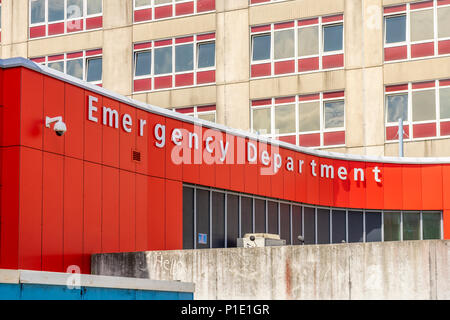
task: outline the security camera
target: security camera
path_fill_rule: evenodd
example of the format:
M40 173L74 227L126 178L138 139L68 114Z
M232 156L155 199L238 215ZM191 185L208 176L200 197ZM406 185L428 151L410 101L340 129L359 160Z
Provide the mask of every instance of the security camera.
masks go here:
M54 127L55 128L53 128L57 136L62 136L67 130L66 124L62 121L62 117L53 117L55 118L46 117L46 127L49 128L50 128L50 124L55 122Z

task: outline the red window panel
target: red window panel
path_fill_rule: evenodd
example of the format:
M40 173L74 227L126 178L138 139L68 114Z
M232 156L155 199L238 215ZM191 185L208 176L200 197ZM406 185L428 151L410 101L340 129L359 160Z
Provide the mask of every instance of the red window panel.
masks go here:
M150 7L149 9L137 10L134 13L134 21L137 22L147 21L152 19L152 10Z
M413 127L413 137L415 138L434 137L436 136L436 123L428 123L424 124L414 124Z
M81 18L80 20L68 21L67 24L67 31L68 33L81 31L84 30L84 22Z
M215 70L210 70L212 71L197 72L197 84L215 83Z
M399 47L385 48L384 51L384 57L385 61L389 61L406 59L407 57L407 47L405 46L401 46Z
M255 4L267 2L270 2L270 0L251 0L251 4Z
M305 26L309 25L318 24L318 18L311 18L313 19L309 19L299 20L298 23L299 26Z
M336 15L325 17L322 18L322 23L326 23L338 21L342 21L343 19L343 15L341 14L337 15Z
M434 55L434 43L432 42L428 43L414 44L411 46L411 57L414 58L421 57L430 56Z
M269 63L265 63L267 64L256 64L251 66L251 76L254 77L258 77L267 76L271 75L271 64Z
M292 22L287 22L275 24L274 27L275 30L283 29L288 28L293 28L295 25L294 21L290 21Z
M136 92L143 91L147 91L152 89L151 83L151 79L140 79L138 80L134 80L134 91Z
M412 85L412 89L417 89L430 88L434 88L435 86L435 81L425 81L427 82L423 82L413 83Z
M299 72L311 71L315 70L319 70L319 57L314 57L310 58L298 59L298 68Z
M47 58L49 62L54 61L62 60L64 59L64 55L63 54L61 55L50 56Z
M443 5L445 5L450 4L450 0L438 0L437 4L438 6Z
M275 68L274 66L275 72L275 74L281 74L294 73L295 71L295 60L291 60L289 61L275 62Z
M36 63L44 63L45 61L45 57L41 57L37 58L33 58L30 60Z
M194 41L194 37L193 36L189 36L187 37L183 37L177 38L175 39L175 43L178 44L192 42Z
M384 12L385 14L389 13L393 13L406 11L406 5L397 5L399 6L395 6L384 8Z
M278 137L279 140L284 142L296 145L296 136L294 135L290 135L292 136L284 136Z
M386 140L397 140L399 139L398 134L398 126L392 126L390 127L386 127ZM404 133L403 137L404 139L408 139L409 135L409 127L408 125L404 125L403 127Z
M185 114L188 113L192 113L194 112L194 108L192 107L188 108L181 108L174 110L177 112Z
M264 99L260 100L253 100L252 102L252 106L260 106L271 105L272 101L272 99Z
M443 41L439 41L438 48L438 52L440 55L445 54L449 54L450 52L450 40L445 40Z
M157 7L155 9L155 19L160 19L170 17L172 16L172 5L167 6Z
M205 106L198 106L197 109L198 112L215 111L216 110L216 106L214 105L209 105Z
M275 104L291 103L295 103L295 96L291 97L286 97L276 98L275 100Z
M191 14L195 13L194 12L194 2L189 2L185 3L177 4L175 10L177 16Z
M450 80L440 80L439 83L440 86L450 86Z
M309 147L313 147L320 146L320 133L315 133L313 134L301 134L299 137L299 144L300 146Z
M344 65L344 55L342 54L338 54L340 55L323 56L322 60L322 64L324 69L334 68L343 67Z
M60 22L62 23L50 24L48 26L48 35L52 35L63 34L64 32L64 22Z
M30 38L36 38L46 36L46 27L44 24L43 26L31 27L30 28Z
M411 10L424 8L433 7L433 0L428 0L430 1L425 1L417 3L412 3L410 4L410 8Z
M198 41L205 40L214 39L215 37L215 33L206 33L208 34L197 35L197 39Z
M89 30L93 29L102 28L103 21L103 17L101 16L97 17L89 18L86 19L86 29Z
M442 136L446 136L450 135L450 121L445 121L447 122L441 122L440 125L440 135Z
M193 85L194 81L194 74L192 73L189 73L185 74L180 74L175 76L175 86L177 87L188 86Z
M251 32L254 33L266 31L270 31L271 29L271 25L264 25L262 26L256 26L251 28Z
M328 92L323 94L323 99L339 98L343 98L345 93L343 92L345 91L337 91L335 92Z
M152 42L145 42L147 43L143 43L135 44L134 46L134 50L144 49L151 48L152 46Z
M102 54L102 49L93 49L95 50L90 50L86 51L86 56L90 56Z
M403 84L399 85L387 86L386 87L385 91L387 92L404 91L408 90L408 84Z
M154 85L155 89L171 88L172 86L172 76L165 76L161 77L155 77L154 80Z
M309 101L319 100L320 98L320 94L308 94L310 95L305 95L299 96L299 100L300 102Z
M83 52L81 51L82 52L68 53L67 55L67 59L70 59L83 57Z
M345 144L345 131L339 131L337 132L325 132L324 135L324 144L325 146L336 145L340 145Z
M215 10L215 0L197 0L197 12L202 12L211 11Z
M155 41L154 43L155 47L157 47L171 45L173 44L173 40L171 39L165 39L167 40L163 40Z

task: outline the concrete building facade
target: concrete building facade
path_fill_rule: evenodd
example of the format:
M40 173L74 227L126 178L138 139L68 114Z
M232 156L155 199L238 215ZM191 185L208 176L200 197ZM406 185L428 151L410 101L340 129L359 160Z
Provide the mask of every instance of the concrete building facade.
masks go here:
M3 0L1 6L1 58L24 57L55 68L134 99L154 105L173 109L231 127L260 133L302 146L326 149L330 151L376 156L398 155L398 117L404 118L405 156L448 156L450 144L450 52L450 0L411 1L407 0L118 0Z

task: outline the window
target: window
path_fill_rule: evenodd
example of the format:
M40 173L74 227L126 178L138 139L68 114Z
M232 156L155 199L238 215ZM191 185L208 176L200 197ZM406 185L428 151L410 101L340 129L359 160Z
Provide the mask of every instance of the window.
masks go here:
M102 28L102 0L30 0L30 17L29 38L31 39L49 36L53 36L70 33L97 29Z
M296 21L291 21L251 27L251 43L252 47L251 58L251 77L254 78L266 76L273 76L306 72L312 72L318 70L340 68L344 67L343 24L343 14L336 15L304 19Z
M279 139L279 140L302 146L313 147L345 145L345 109L344 92L333 92L291 97L286 97L257 100L251 101L251 127L253 132Z
M386 102L386 141L394 141L398 140L398 121L402 117L404 134L403 138L407 140L439 137L450 135L449 119L450 117L450 80L437 80L422 82L388 86L385 88Z
M279 201L263 197L198 186L183 185L183 249L236 247L238 238L243 237L247 233L255 233L266 232L279 235L288 244L298 245L305 244L320 244L354 242L368 242L437 239L442 239L442 211L379 211L316 207L288 201ZM304 244L298 239L299 235L304 235ZM198 241L202 239L208 241Z
M203 106L185 107L173 109L174 111L200 119L207 121L214 122L215 124L216 120L216 106L214 105L207 105Z
M384 8L384 23L385 41L384 58L385 62L409 59L415 59L450 54L450 44L449 46L450 30L449 20L450 12L450 3L439 0L427 0L392 6Z
M215 83L215 33L209 33L184 37L140 43L134 45L134 92L168 89L175 87L183 87Z
M145 22L155 20L168 19L176 17L206 13L209 13L215 11L215 0L134 0L134 23Z
M95 49L93 50L89 50L78 52L69 53L52 56L36 58L32 58L31 60L37 63L45 65L51 68L82 80L101 85L102 79L102 49Z

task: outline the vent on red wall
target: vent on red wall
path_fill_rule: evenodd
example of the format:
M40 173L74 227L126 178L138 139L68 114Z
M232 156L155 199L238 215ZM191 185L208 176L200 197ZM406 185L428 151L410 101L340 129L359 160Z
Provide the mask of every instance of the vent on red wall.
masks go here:
M132 160L135 161L140 162L141 160L141 153L135 150L132 150Z

